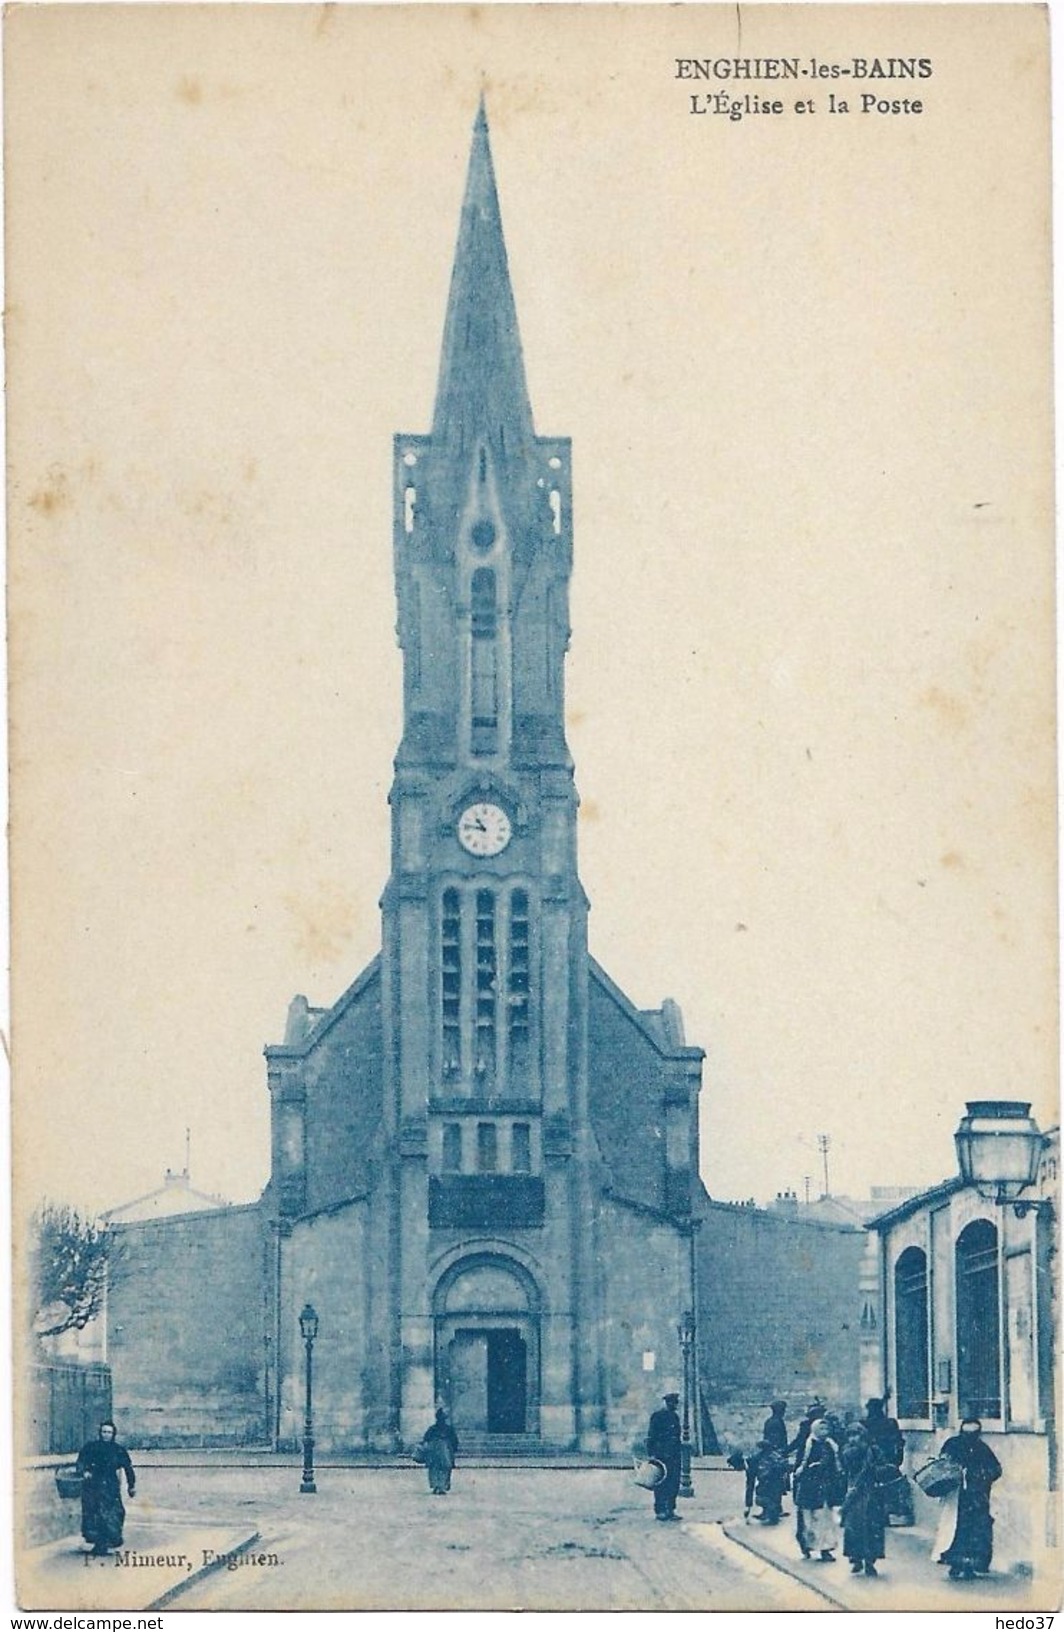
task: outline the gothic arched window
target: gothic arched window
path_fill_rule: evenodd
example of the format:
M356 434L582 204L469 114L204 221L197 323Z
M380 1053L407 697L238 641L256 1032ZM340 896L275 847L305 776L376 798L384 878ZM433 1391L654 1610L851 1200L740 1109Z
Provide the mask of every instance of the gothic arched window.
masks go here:
M476 961L475 1052L474 1066L478 1082L483 1087L489 1086L494 1078L496 1066L496 1027L498 952L496 941L496 900L493 890L478 890L476 894Z
M922 1419L929 1416L930 1408L928 1341L929 1336L927 1259L925 1252L917 1246L910 1246L899 1256L894 1271L894 1300L897 1408L900 1417Z
M530 972L529 905L527 892L519 888L512 893L510 908L510 933L508 990L508 1039L511 1082L520 1087L527 1079L530 1054Z
M442 1071L445 1079L453 1080L461 1075L462 1063L461 1028L461 994L462 964L460 896L456 889L451 888L444 891L442 904L441 933L442 993Z
M999 1253L997 1228L989 1220L979 1219L969 1224L958 1237L956 1248L957 1387L958 1405L964 1414L998 1419L1001 1415Z
M497 750L498 712L497 658L496 647L497 618L496 579L493 569L482 567L473 572L471 584L471 749L474 754L490 754Z

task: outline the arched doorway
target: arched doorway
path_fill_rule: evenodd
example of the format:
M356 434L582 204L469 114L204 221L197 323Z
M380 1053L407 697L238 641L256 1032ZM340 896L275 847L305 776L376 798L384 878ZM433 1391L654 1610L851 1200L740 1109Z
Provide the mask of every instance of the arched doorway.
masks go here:
M459 1436L538 1434L539 1378L539 1303L537 1289L527 1271L510 1259L486 1254L461 1260L442 1276L434 1298L436 1394L446 1405Z

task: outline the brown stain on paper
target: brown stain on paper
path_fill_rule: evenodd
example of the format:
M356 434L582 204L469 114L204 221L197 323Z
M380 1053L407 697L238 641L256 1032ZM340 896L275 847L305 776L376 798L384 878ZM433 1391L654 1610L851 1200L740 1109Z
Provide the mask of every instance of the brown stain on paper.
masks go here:
M29 498L28 505L44 517L52 517L69 508L72 502L67 474L60 465L51 466L44 482Z
M345 955L360 916L354 898L322 883L311 896L285 895L283 905L293 921L295 931L294 944L297 957L315 962L333 962Z
M931 685L919 697L920 706L936 714L941 724L954 733L959 733L968 726L970 715L970 710L968 705L955 695L936 685Z

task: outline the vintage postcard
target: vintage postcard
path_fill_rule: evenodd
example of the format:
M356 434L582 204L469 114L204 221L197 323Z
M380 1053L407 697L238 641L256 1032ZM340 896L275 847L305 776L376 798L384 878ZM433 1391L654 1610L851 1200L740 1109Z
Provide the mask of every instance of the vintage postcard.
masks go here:
M297 1609L1051 1611L1059 1600L1056 879L1048 16L1042 6L60 6L12 6L5 16L18 1602L27 1609L128 1612Z

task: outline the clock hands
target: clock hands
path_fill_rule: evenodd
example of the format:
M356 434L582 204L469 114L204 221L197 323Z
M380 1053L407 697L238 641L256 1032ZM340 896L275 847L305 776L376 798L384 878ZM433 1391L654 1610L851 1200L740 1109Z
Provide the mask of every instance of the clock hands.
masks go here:
M480 803L467 806L460 816L458 824L458 838L470 854L480 857L500 854L508 845L511 835L510 819L503 808L492 804Z

